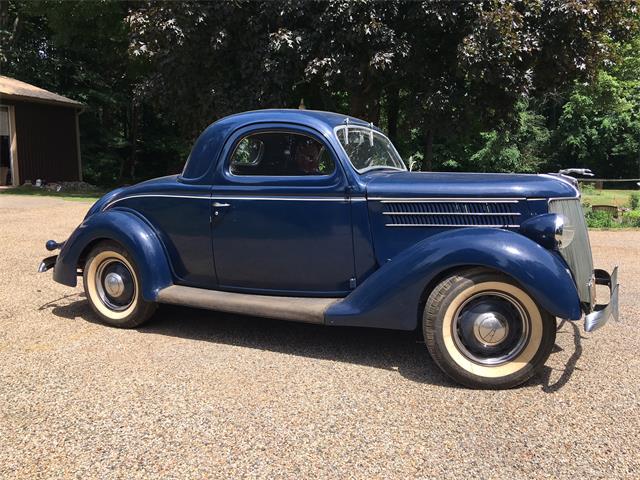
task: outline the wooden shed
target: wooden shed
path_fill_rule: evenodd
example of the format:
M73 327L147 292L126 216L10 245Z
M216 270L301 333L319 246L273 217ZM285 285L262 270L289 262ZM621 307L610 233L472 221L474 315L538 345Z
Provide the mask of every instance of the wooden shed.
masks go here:
M46 182L63 181L82 181L82 174L78 116L84 107L82 103L12 78L0 75L0 185L20 185L27 181L34 182L38 179Z

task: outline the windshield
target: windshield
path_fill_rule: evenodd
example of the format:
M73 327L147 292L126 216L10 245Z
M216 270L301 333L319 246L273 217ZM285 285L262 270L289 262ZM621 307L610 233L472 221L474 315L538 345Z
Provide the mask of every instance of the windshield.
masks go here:
M375 169L385 169L406 170L406 167L390 140L380 133L367 127L347 126L336 128L336 134L350 161L356 170L360 173Z

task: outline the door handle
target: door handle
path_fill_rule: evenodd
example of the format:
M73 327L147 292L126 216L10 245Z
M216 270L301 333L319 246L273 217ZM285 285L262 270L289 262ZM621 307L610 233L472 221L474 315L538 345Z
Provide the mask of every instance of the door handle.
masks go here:
M223 203L215 201L212 204L213 207L218 208L228 207L231 205L227 203Z

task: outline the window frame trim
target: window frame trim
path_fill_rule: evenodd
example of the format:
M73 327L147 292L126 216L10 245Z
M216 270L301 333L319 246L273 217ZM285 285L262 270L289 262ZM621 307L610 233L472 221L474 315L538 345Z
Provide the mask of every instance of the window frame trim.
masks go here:
M333 149L329 143L322 140L320 135L314 135L310 133L296 131L290 127L284 126L280 128L270 126L264 129L258 128L240 135L233 140L233 144L229 154L227 154L223 164L223 175L232 180L237 179L245 180L250 179L275 180L290 179L306 181L313 180L327 180L333 177L338 173L338 168L339 160ZM265 133L282 133L307 137L317 141L328 153L333 163L334 168L330 173L318 175L236 175L231 170L231 161L240 142L248 136Z

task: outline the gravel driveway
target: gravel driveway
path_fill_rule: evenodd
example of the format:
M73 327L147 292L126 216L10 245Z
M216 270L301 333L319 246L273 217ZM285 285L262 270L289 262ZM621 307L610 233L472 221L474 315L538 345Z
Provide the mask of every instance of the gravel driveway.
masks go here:
M160 308L154 321L139 330L118 330L101 325L91 311L80 288L68 288L53 282L50 274L35 273L47 239L64 240L81 220L90 203L48 198L0 195L0 447L0 478L200 478L204 477L317 478L422 478L446 475L450 478L638 478L640 474L640 338L638 333L640 306L640 231L593 232L595 264L607 269L620 263L621 322L587 335L579 324L561 323L556 346L543 374L518 390L491 392L461 389L443 376L413 334L361 329L337 329L170 307Z

